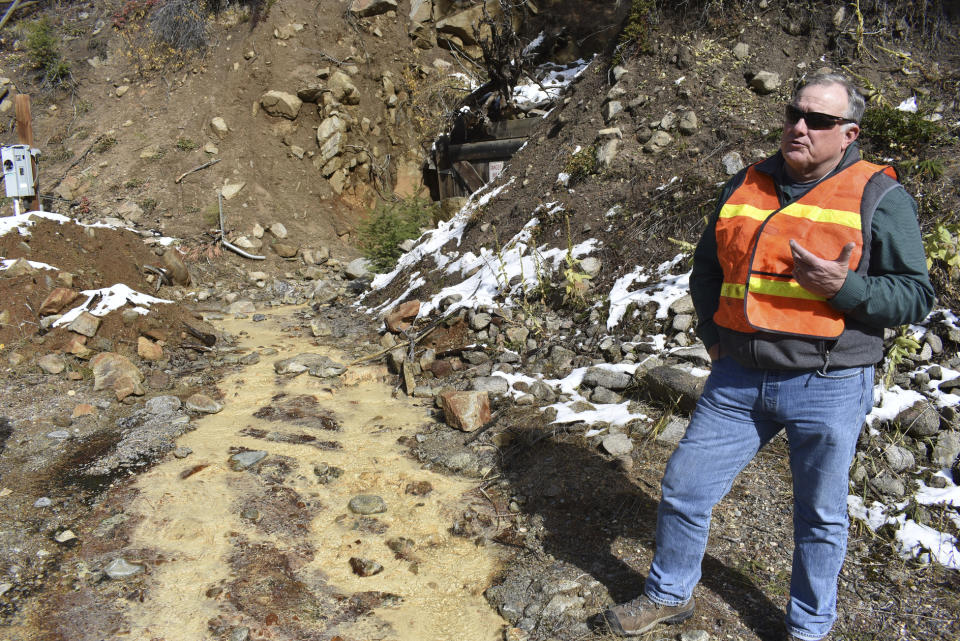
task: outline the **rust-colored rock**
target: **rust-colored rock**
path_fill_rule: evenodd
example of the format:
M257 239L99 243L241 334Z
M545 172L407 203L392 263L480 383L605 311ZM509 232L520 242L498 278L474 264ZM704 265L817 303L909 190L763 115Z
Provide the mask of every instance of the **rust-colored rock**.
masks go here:
M80 358L87 358L92 354L92 350L86 347L87 337L82 335L71 335L64 346L64 351Z
M481 427L491 419L491 415L488 394L484 391L451 391L440 394L440 399L446 423L451 426L466 432L471 432Z
M178 250L170 248L164 252L163 261L169 276L173 283L177 285L188 285L191 281L190 273L181 258Z
M384 318L384 322L388 330L393 333L399 333L404 331L409 328L419 312L421 304L419 300L411 300L400 304L388 313Z
M145 360L155 361L163 358L163 352L162 347L158 344L143 336L138 337L138 355Z
M132 394L140 395L144 394L144 390L140 384L143 379L143 375L131 361L122 355L112 352L103 352L92 358L89 363L94 375L94 390L110 389L114 390L118 400L122 400Z
M78 418L92 415L96 413L96 409L90 404L84 403L76 405L70 417L74 419Z
M69 288L57 287L51 291L41 305L38 312L40 316L45 316L59 313L77 298L78 294L75 290Z

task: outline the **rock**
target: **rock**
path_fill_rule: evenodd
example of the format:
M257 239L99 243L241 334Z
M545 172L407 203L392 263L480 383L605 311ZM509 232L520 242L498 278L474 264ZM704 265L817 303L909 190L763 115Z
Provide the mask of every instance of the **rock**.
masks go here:
M937 434L940 428L940 417L935 407L926 401L920 401L898 414L894 421L911 436L917 438L924 438Z
M943 431L937 438L936 443L930 456L930 460L933 465L942 469L947 469L952 467L957 461L960 454L960 434L954 431Z
M368 515L387 512L387 505L383 498L377 495L369 494L361 494L351 498L348 504L348 509L355 514Z
M41 370L49 374L58 374L63 372L66 368L66 363L61 355L57 354L48 354L39 358L37 363Z
M643 147L644 151L651 154L657 154L663 151L673 143L673 137L667 132L658 130L658 131L653 132L649 140L647 140Z
M481 427L491 419L488 393L480 391L450 391L440 394L440 400L446 423L451 426L466 432L471 432Z
M631 374L621 371L614 370L603 367L591 367L585 373L583 379L583 384L592 387L602 387L612 390L620 391L625 389L632 383L633 379Z
M525 345L529 335L529 331L526 327L518 326L510 326L504 333L507 339L511 344L519 346L519 349L523 349L524 344Z
M54 540L58 543L62 544L66 544L72 541L76 541L78 537L76 535L72 530L67 529L55 535Z
M210 124L211 129L218 138L223 139L229 133L229 129L224 119L218 116L211 119Z
M314 288L311 294L312 299L321 304L329 303L335 301L339 296L338 290L330 283L326 281L320 281Z
M906 448L894 444L890 444L883 450L883 455L888 465L893 472L900 472L912 469L915 465L915 460L913 454Z
M86 403L83 403L76 405L71 414L71 418L75 419L93 415L97 412L94 406Z
M678 417L672 417L656 436L656 441L664 444L675 445L679 443L685 433L688 423L688 421Z
M610 167L618 154L621 141L617 138L609 138L599 145L595 153L595 157L598 168L605 169Z
M93 337L96 333L101 323L101 319L87 312L82 312L79 316L67 325L67 329L81 335L88 337Z
M291 358L282 360L274 363L274 369L277 374L299 374L306 371L312 376L321 377L329 377L341 375L347 369L341 364L324 355L318 354L303 353Z
M739 60L744 60L748 58L750 54L750 45L746 43L742 42L738 42L734 47L732 52L735 57Z
M57 287L50 292L41 305L38 311L39 316L44 316L58 313L71 304L80 295L74 290L69 288Z
M299 246L286 242L276 241L271 246L274 252L279 256L283 258L295 258L299 250Z
M352 105L359 104L359 92L357 88L353 83L349 76L341 71L336 71L330 77L327 83L327 88L332 94L334 99L338 102L348 105Z
M721 160L725 173L731 176L736 174L746 167L741 156L738 152L734 151L724 155Z
M121 85L115 88L115 94L118 98L123 96L129 91L130 87L129 85Z
M127 358L119 354L111 352L102 352L91 359L90 364L94 377L94 390L111 389L115 391L118 401L131 394L142 395L144 391L141 385L143 376L138 368Z
M680 633L680 641L711 641L710 634L704 630L691 630Z
M383 14L389 11L396 11L398 7L397 0L353 0L349 10L352 14L358 17L369 17Z
M682 113L679 120L678 128L681 134L686 135L691 135L697 132L701 126L695 112L691 110L687 110Z
M117 580L125 579L133 576L143 571L145 566L137 564L132 564L121 558L117 558L112 561L105 567L103 571L110 579Z
M163 358L163 351L160 345L141 335L138 339L137 348L138 356L146 360L155 361L159 360Z
M15 260L4 270L0 270L0 277L7 278L15 278L23 275L34 274L38 270L32 266L26 258L20 258Z
M367 258L357 258L346 265L344 269L344 273L349 279L353 280L367 278L372 276L371 270L372 264Z
M189 271L182 259L180 251L172 247L163 252L163 263L172 282L177 285L184 286L189 285L192 279Z
M288 232L286 228L283 224L279 222L274 222L269 228L270 233L274 236L279 239L284 239L288 237Z
M239 300L230 304L227 308L227 313L232 315L241 314L253 314L256 310L255 304L251 301L247 300Z
M619 456L629 454L633 448L633 443L629 436L625 434L620 433L618 434L609 434L602 439L601 445L606 452L613 456Z
M224 200L230 200L236 196L245 186L245 182L242 181L237 183L225 183L220 191Z
M609 123L615 120L624 110L623 104L617 100L612 100L603 105L602 114L605 122Z
M666 131L670 131L676 126L677 118L676 114L671 111L665 114L661 119L659 123L659 129Z
M781 81L779 74L767 71L759 71L750 81L750 86L757 94L762 95L773 93L779 88Z
M409 300L397 306L384 317L384 323L388 331L392 333L400 333L408 329L415 320L420 309L421 304L419 300Z
M296 119L302 106L303 101L295 95L277 90L271 90L261 96L260 103L264 110L272 116L277 116L286 118L292 120Z
M187 410L193 411L206 414L216 414L223 410L223 404L205 395L196 392L185 400L184 404Z
M471 380L471 390L479 392L485 392L490 395L495 396L506 395L509 391L509 384L506 379L501 376L487 376L485 377L477 377Z
M708 352L704 345L699 342L692 346L679 348L671 350L671 354L676 357L700 366L708 366L712 363Z
M304 29L304 24L300 23L290 23L274 29L274 38L281 40L287 40L295 36Z
M190 448L185 446L181 446L174 449L173 454L175 458L179 459L183 459L189 457L194 451Z
M476 312L468 317L468 324L471 330L478 332L485 330L488 328L492 320L492 315L485 312Z
M374 560L351 557L349 560L350 566L355 574L362 577L370 577L383 571L383 566ZM362 0L354 0L358 2Z
M265 451L259 450L246 450L233 455L229 459L228 464L231 470L238 471L244 471L255 465L265 458L269 454Z
M678 314L674 316L671 324L672 330L680 332L685 332L693 326L694 322L694 317L689 314Z
M878 475L868 481L869 485L875 490L883 495L895 498L900 498L904 496L906 490L904 482L888 470L884 470Z
M595 387L590 395L591 402L597 404L614 404L622 402L622 397L615 392L601 386Z
M675 366L664 365L652 368L642 373L642 380L651 398L671 406L675 401L681 410L689 412L693 410L702 392L706 377L698 377L683 369Z

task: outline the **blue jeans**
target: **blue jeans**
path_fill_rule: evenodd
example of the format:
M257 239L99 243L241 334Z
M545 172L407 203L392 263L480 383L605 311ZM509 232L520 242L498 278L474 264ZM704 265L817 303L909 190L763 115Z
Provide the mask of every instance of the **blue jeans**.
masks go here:
M663 605L678 605L689 601L701 575L701 563L707 543L712 509L729 491L736 476L771 438L784 428L789 444L794 496L794 551L790 595L785 619L789 632L798 638L813 641L827 635L836 617L837 580L846 552L848 521L847 513L848 473L865 415L872 406L873 366L833 370L824 375L814 371L762 370L744 368L729 357L715 362L685 435L669 460L662 482L662 499L659 505L655 554L645 587L646 596Z

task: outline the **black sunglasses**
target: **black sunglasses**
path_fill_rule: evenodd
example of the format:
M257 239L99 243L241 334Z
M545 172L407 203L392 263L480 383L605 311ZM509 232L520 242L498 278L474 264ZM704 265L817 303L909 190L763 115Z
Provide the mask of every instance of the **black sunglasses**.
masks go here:
M784 115L786 122L791 125L796 124L801 118L805 121L808 128L815 130L825 130L830 129L841 123L854 123L855 121L847 118L816 112L809 112L803 111L792 105L786 105Z

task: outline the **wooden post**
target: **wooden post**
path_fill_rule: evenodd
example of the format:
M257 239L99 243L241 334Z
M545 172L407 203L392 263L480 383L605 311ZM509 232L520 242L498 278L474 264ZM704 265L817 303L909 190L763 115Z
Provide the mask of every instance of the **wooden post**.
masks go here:
M16 130L19 143L27 145L32 148L33 144L33 137L32 120L30 98L29 94L17 94L14 98L16 125ZM35 211L40 210L39 180L37 164L31 153L31 164L34 180L34 197L30 204L29 211Z

